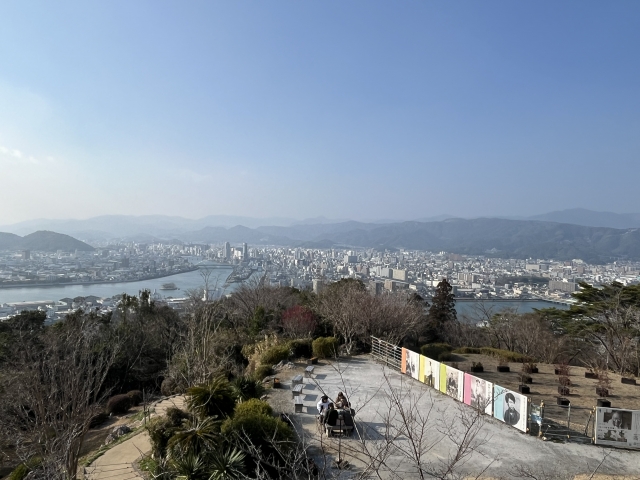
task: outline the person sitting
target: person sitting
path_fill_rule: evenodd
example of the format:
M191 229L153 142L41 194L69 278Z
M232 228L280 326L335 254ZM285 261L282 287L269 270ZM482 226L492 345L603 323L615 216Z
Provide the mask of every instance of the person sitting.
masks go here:
M337 410L334 408L334 404L330 403L326 410L322 419L322 423L332 426L335 426L338 420L339 415Z
M340 391L335 401L335 404L336 408L341 409L348 409L349 407L349 403L346 398L344 394Z
M324 395L323 395L320 400L317 404L317 409L319 414L322 415L323 413L327 408L330 403L329 400L328 396Z

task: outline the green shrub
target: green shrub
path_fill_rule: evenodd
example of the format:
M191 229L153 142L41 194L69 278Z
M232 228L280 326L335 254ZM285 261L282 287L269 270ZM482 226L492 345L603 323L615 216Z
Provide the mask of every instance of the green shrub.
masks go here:
M171 420L165 416L160 417L152 418L147 425L146 429L149 435L153 457L157 459L165 458L167 451L168 442L178 428L172 425Z
M124 394L120 394L112 397L108 400L106 408L106 412L110 414L124 414L131 408L132 404L132 400L128 395Z
M257 381L261 381L266 377L271 376L273 373L273 369L271 365L260 365L255 368L253 375L253 378Z
M234 412L234 418L239 416L246 415L252 415L257 414L269 416L273 416L273 411L271 407L267 402L254 398L243 402L236 405Z
M196 414L201 418L204 418L216 415L221 419L226 417L232 414L235 406L235 397L230 384L224 377L219 377L206 384L201 384L187 389L186 402L190 411Z
M480 349L482 354L495 357L502 358L510 362L533 362L535 359L522 354L505 350L488 347L483 347Z
M435 359L440 361L445 361L451 358L451 352L453 349L450 344L442 343L429 343L431 344L426 344L421 347L421 354L428 358ZM443 356L442 360L440 359L441 354L449 354L449 357Z
M26 463L22 463L15 468L9 475L6 480L24 480L29 473L41 465L41 459L38 457L33 457L28 459Z
M188 413L180 409L173 407L169 407L165 415L151 419L146 428L149 435L153 455L155 459L162 459L166 457L169 442L176 432L178 432L184 420L190 418Z
M101 425L105 422L106 422L109 417L108 413L107 413L103 411L98 413L93 416L90 420L89 428L92 429L97 427Z
M312 339L297 339L290 342L290 349L292 353L293 357L298 358L303 357L308 358L312 357L313 353L312 344Z
M261 355L260 362L261 364L272 365L278 364L280 361L287 360L290 355L290 349L288 345L277 345L269 348Z
M237 415L224 421L222 425L221 432L225 438L236 435L247 437L251 444L261 449L265 455L276 454L273 443L277 444L281 449L284 447L283 442L291 441L293 437L293 432L289 426L279 419L266 415L254 413L248 413L244 415Z
M453 349L453 353L460 354L481 354L481 349L478 347L462 347L454 350Z
M172 427L178 427L182 424L183 420L188 419L190 414L178 408L174 407L167 408L165 416L166 416L169 422Z
M328 358L337 356L338 352L338 339L334 337L319 337L312 342L312 350L313 356L320 358Z
M137 406L141 404L143 400L143 395L141 391L139 390L133 390L126 393L127 397L128 395L131 400L133 406Z
M21 480L25 479L27 475L31 470L28 466L24 464L20 464L11 472L8 478L8 480Z
M442 352L437 356L437 360L440 362L443 362L450 361L453 357L452 353L448 352Z
M177 392L176 391L177 385L174 379L170 378L166 378L162 381L161 386L161 392L163 396L170 396Z
M481 354L498 358L504 358L505 361L522 363L531 362L535 362L534 358L518 353L506 350L489 347L462 347L453 351L453 353L462 354Z
M234 379L231 383L231 387L235 396L237 401L244 401L255 398L260 398L264 393L264 388L262 382L249 377L242 376Z

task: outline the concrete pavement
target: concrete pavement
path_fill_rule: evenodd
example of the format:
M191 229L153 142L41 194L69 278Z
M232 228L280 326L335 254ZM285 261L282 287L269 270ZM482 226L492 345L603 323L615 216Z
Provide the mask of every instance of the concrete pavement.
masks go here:
M108 450L101 456L85 468L85 478L89 480L122 480L143 479L133 468L133 464L143 456L151 451L151 446L148 433L143 430L134 436ZM184 408L184 402L185 400L183 396L178 396L165 399L157 403L154 407L154 413L150 416L164 415L169 407Z

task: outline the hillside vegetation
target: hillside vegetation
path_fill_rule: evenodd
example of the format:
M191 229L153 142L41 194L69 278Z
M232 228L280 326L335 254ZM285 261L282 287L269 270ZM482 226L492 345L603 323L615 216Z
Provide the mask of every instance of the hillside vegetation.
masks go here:
M602 396L613 390L609 371L625 376L640 374L640 287L614 283L598 290L587 286L574 295L578 303L568 311L548 310L525 314L507 310L495 314L486 310L470 324L458 320L450 285L443 279L431 300L404 294L372 296L359 280L345 279L327 286L321 294L284 287L272 287L259 282L242 285L236 292L215 302L202 302L202 295L195 292L187 313L180 315L168 307L155 304L146 290L137 297L124 295L114 313L99 317L93 312L78 311L52 326L46 326L44 312L25 312L0 324L0 449L32 471L30 479L74 480L86 431L106 414L121 415L146 393L187 394L188 411L174 411L149 426L155 455L149 468L157 478L308 478L308 472L300 468L304 449L288 426L282 423L270 407L257 400L263 393L264 378L272 374L275 364L301 357L332 357L370 351L372 336L438 357L442 361L455 361L459 353L485 353L503 362L523 361L522 371L533 370L537 361L556 365L559 371L569 372L569 364L586 366L595 374Z
M83 251L93 251L94 247L72 237L67 235L49 231L38 231L23 237L13 234L0 232L0 250L19 250L26 249L35 251L54 252L60 250L67 252L72 252L76 250Z

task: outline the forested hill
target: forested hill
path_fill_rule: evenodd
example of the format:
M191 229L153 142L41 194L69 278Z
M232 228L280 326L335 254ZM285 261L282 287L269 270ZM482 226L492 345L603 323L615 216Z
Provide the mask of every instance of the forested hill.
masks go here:
M450 219L432 222L405 222L386 224L365 223L352 221L332 224L258 227L254 229L240 226L230 228L218 227L208 227L195 231L181 233L172 237L179 241L200 243L243 242L256 245L302 246L312 248L329 248L333 245L373 248L401 248L449 252L473 255L486 255L507 258L549 258L561 260L582 259L590 263L604 263L617 259L640 260L640 228L620 229L601 227L593 227L542 221L480 218L476 219ZM23 249L47 251L91 251L93 247L70 236L49 231L39 231L23 237L8 233L0 233L0 250Z
M605 263L618 258L640 259L640 229L618 229L602 227L593 227L541 221L481 218L477 219L451 219L433 222L406 222L387 224L348 222L329 224L260 227L253 229L238 226L231 229L217 228L208 228L180 235L181 240L217 243L223 241L322 248L329 248L333 245L374 248L402 248L515 258L551 258L561 260L582 259L590 263Z
M452 219L436 222L409 222L381 225L350 223L318 226L305 231L304 227L260 227L258 230L284 237L295 238L301 241L330 241L337 244L367 247L389 247L453 252L457 253L519 258L552 258L562 260L580 258L591 263L602 263L617 258L640 259L640 229L618 229L599 227L589 227L551 222L481 218L477 219Z
M451 219L445 221L418 224L414 223L404 224L392 231L384 228L369 232L371 241L387 241L410 248L420 248L438 251L445 250L465 254L492 254L503 257L515 257L552 258L568 260L578 258L594 263L606 262L616 257L640 258L640 229L622 230L607 228L587 227L549 222L521 221L494 219L475 219L471 220ZM353 239L352 235L345 235L341 240Z
M70 236L49 231L38 231L23 237L12 234L0 232L0 250L11 250L26 249L36 251L54 252L60 250L67 252L72 252L76 250L83 251L90 251L95 249L86 243L85 243Z

